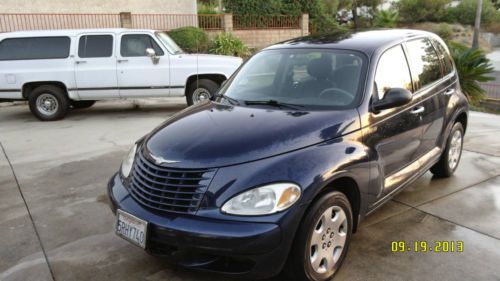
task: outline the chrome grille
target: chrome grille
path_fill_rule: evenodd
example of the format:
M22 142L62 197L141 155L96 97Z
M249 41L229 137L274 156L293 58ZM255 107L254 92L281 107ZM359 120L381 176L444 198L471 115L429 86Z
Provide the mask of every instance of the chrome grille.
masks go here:
M134 199L146 207L160 211L191 214L196 212L212 178L215 173L215 169L185 169L169 168L157 165L153 163L144 157L143 153L139 152L136 158L130 183L130 192Z

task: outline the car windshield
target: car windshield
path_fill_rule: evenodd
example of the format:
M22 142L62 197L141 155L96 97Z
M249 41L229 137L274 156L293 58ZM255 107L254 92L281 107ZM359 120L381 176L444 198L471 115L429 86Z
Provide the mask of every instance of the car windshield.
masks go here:
M156 35L157 37L167 49L171 54L179 54L183 53L183 50L164 32L156 32Z
M334 108L343 109L354 107L359 98L362 88L366 63L365 56L355 51L325 49L281 49L263 51L252 57L238 72L225 87L221 88L221 94L231 100L236 100L241 104L245 104L249 106L262 104L278 106L282 105L290 107L294 105L302 107Z

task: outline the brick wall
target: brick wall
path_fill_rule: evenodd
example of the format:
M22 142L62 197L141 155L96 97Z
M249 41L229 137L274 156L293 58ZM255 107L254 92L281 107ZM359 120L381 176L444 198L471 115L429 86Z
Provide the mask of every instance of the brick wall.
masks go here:
M231 31L234 35L242 40L248 47L260 49L273 44L279 42L298 37L303 36L301 29L285 29L281 30L277 29L262 29L260 30L235 30ZM209 36L212 40L220 31L208 31Z
M219 33L223 31L231 33L242 40L248 47L260 49L276 43L298 37L309 35L309 15L307 14L302 15L299 28L287 28L281 29L277 28L269 29L233 29L233 20L231 14L224 14L224 29L215 31L207 31L210 39L212 39Z

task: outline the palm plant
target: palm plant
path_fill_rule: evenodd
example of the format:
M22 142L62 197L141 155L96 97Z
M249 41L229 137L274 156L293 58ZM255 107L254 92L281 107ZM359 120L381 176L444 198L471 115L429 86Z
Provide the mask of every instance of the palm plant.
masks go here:
M396 27L397 22L399 17L399 13L397 11L385 10L382 10L378 11L375 17L375 26L380 27L392 28Z
M451 54L455 62L456 68L459 76L462 89L472 104L476 105L484 98L485 92L478 83L480 82L485 82L493 80L495 79L487 75L493 71L493 67L483 51L477 48L468 48L467 46L454 42L448 42Z

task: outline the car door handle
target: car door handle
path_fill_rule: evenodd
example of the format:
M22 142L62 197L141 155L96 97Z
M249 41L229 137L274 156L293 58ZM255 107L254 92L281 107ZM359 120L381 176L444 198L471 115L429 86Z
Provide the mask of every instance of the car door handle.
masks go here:
M410 113L415 114L423 113L425 111L425 107L421 106L418 106L414 108L410 111Z
M128 59L118 59L117 62L119 63L128 62Z
M82 60L80 61L75 61L77 65L78 64L82 64L88 62L83 60Z
M451 88L449 89L447 89L444 93L444 95L449 96L447 95L452 95L455 91L455 89Z

